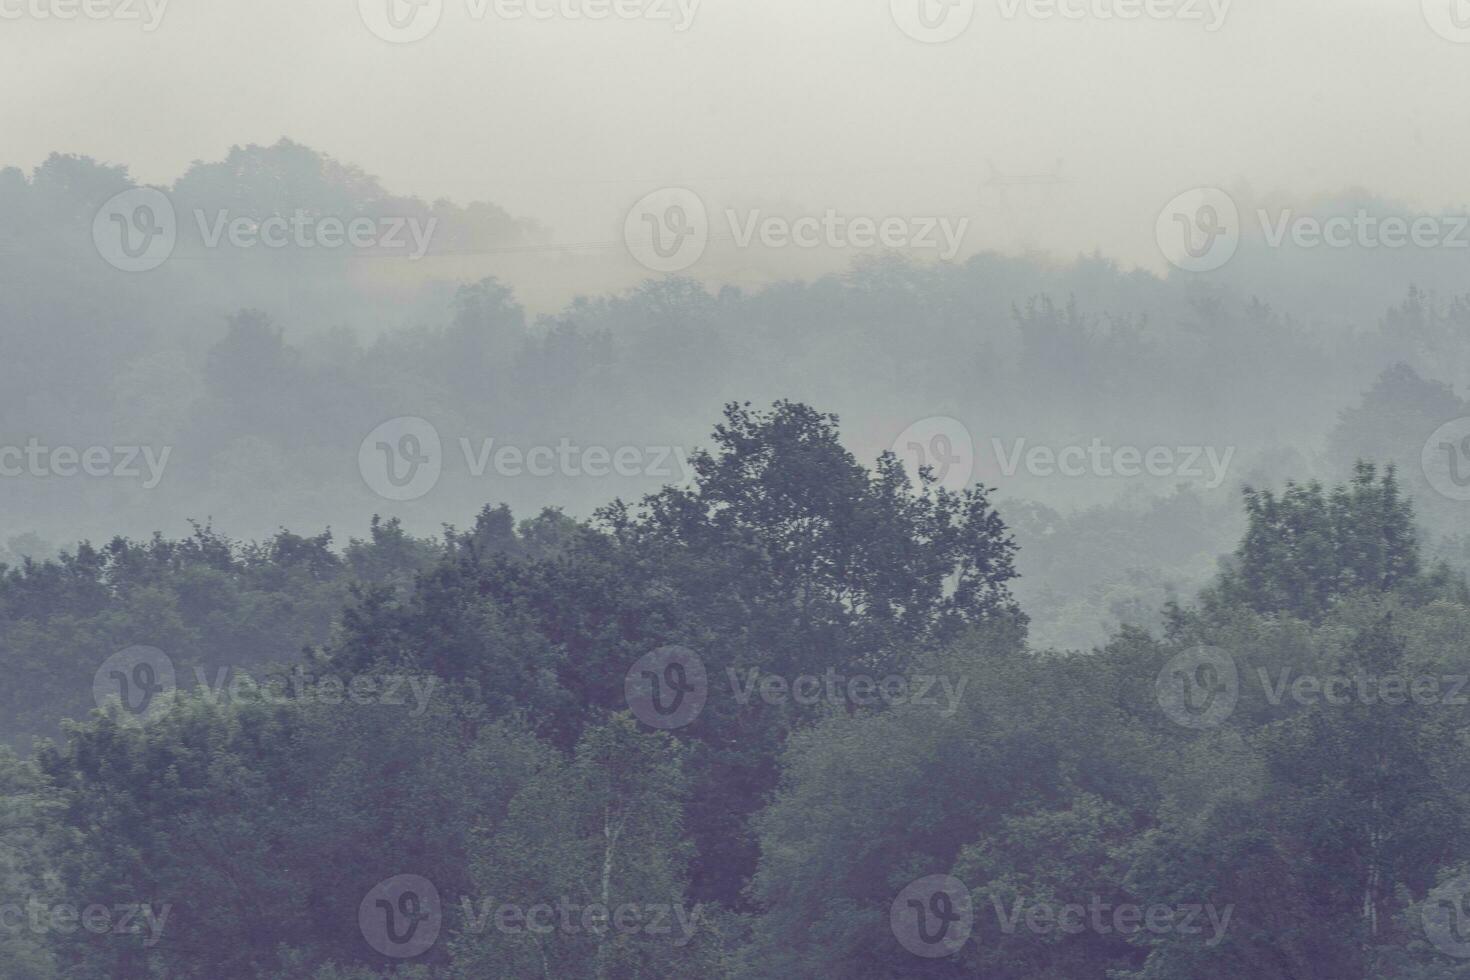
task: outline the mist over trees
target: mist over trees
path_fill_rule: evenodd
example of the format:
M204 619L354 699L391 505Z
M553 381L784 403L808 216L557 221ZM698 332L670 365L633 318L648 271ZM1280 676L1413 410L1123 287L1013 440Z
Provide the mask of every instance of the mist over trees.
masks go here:
M98 259L93 224L107 200L142 187L123 165L57 153L31 171L0 171L0 447L0 642L0 976L34 980L469 980L552 977L1438 980L1470 976L1470 585L1470 309L1462 271L1423 249L1369 264L1360 253L1271 247L1249 234L1220 277L1132 270L1104 256L969 254L947 263L874 248L821 275L743 281L717 250L709 266L579 294L567 286L604 259L561 251L550 228L494 204L401 197L354 165L284 139L194 164L160 191L181 218L169 261L135 276ZM222 214L258 236L275 215L303 215L432 232L412 263L390 248L221 248ZM1389 207L1357 192L1315 206Z
M437 259L473 254L492 268L511 249L543 241L548 233L489 204L458 205L393 196L359 169L287 140L270 147L237 147L220 163L196 163L168 189L179 215L382 215L438 221L427 258L410 264L351 249L204 249L193 218L181 218L178 254L145 277L124 275L96 259L91 218L107 197L133 184L124 167L56 154L29 175L8 169L0 179L0 238L6 253L0 317L34 326L6 333L0 403L9 428L42 446L142 446L135 479L6 481L8 508L24 522L6 531L9 555L47 556L81 538L187 534L192 519L245 539L366 526L374 514L400 517L414 534L430 535L490 500L524 512L552 505L584 518L612 497L633 497L689 476L685 463L726 401L798 399L841 415L852 450L869 463L916 420L941 414L961 421L974 436L977 476L1011 505L1029 597L1055 611L1034 615L1048 642L1085 647L1136 616L1112 611L1142 585L1153 608L1169 585L1197 589L1234 537L1234 491L1243 482L1349 478L1357 458L1395 463L1436 532L1453 532L1457 503L1427 491L1416 450L1439 424L1464 414L1467 300L1424 288L1444 280L1433 255L1402 276L1358 276L1351 253L1271 252L1271 278L1238 280L1255 255L1247 243L1221 280L1127 272L1098 255L1069 261L981 254L955 264L917 262L897 255L862 255L844 272L806 281L711 288L692 278L651 279L612 295L576 297L534 314L493 274L470 282ZM1095 439L1112 446L1207 446L1232 454L1220 476L1049 479L1004 466L1034 446L1086 444ZM378 421L406 415L425 417L443 438L444 472L432 495L400 504L373 493L353 463L359 445ZM1123 527L1158 507L1186 507L1217 515L1176 536L1138 550L1133 534L1114 533L1123 568L1046 559L1048 528L1106 507L1089 528ZM677 449L628 475L513 477L483 466L486 447L554 445ZM1323 303L1315 279L1280 279L1280 269L1335 260L1354 291L1382 282L1347 315Z

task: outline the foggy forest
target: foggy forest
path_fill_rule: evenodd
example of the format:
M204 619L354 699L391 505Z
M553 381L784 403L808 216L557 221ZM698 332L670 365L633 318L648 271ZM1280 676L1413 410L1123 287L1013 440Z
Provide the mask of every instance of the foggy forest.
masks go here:
M0 618L0 980L787 980L1451 980L1470 977L1470 254L1469 127L1455 94L1470 78L1470 2L1452 0L377 0L186 9L167 0L0 0Z

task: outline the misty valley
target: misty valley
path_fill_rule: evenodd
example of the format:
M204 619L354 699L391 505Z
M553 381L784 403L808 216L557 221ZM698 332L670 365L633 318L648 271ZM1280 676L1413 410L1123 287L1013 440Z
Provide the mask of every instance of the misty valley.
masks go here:
M1460 0L1212 2L407 0L176 6L168 0L0 0L0 252L0 980L1470 980L1470 274L1463 166L1470 134L1445 94L1470 78L1470 21Z

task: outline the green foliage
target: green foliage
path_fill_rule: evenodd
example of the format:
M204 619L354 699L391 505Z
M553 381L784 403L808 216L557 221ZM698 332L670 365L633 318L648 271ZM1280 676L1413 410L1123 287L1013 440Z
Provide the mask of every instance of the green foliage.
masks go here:
M1420 574L1419 550L1410 499L1402 495L1392 466L1379 475L1372 463L1358 462L1352 481L1328 491L1315 481L1302 487L1291 482L1279 496L1268 490L1245 489L1248 528L1236 553L1236 566L1219 584L1223 603L1242 604L1262 613L1283 613L1316 623L1339 598L1365 592L1391 591L1409 586Z
M330 532L307 538L284 530L263 543L236 543L199 524L189 538L171 541L158 535L143 543L117 537L101 548L85 543L53 560L27 559L15 568L0 567L0 671L10 680L0 694L0 737L25 748L33 735L57 735L61 718L81 719L94 709L91 678L107 657L134 644L158 648L173 660L181 686L192 686L225 670L299 661L303 648L326 641L355 580L386 588L398 586L437 556L431 544L408 538L396 522L373 523L371 540L349 542L344 559L332 550Z
M1470 677L1470 602L1464 582L1446 569L1423 570L1413 510L1393 471L1360 463L1350 484L1245 492L1246 531L1232 560L1197 603L1166 605L1159 635L1130 624L1090 655L1035 651L1011 591L1016 547L986 494L909 485L892 455L865 469L840 445L834 418L786 401L765 412L730 404L710 450L694 456L694 480L578 523L553 509L517 523L507 507L484 507L471 527L421 542L389 520L337 554L329 537L281 533L256 546L230 542L201 527L186 541L114 542L4 572L0 614L16 729L85 706L95 661L144 634L187 670L289 662L311 674L420 685L405 703L185 684L144 721L113 710L67 723L28 760L0 751L0 889L41 907L141 905L164 912L153 931L0 929L4 966L29 980L112 977L122 980L479 980L484 977L937 978L1172 980L1445 980L1465 974L1423 927L1433 889L1470 867L1470 728L1455 680ZM860 673L941 679L954 700L864 708L854 703L740 702L732 685L748 669L782 676ZM654 732L628 712L624 679L640 656L669 643L697 650L711 679L706 708L687 728ZM898 939L894 900L913 881L951 874L969 890L974 932L947 956L918 957ZM402 959L376 947L360 913L376 888L405 874L429 880L441 901L435 942ZM1180 656L1204 644L1227 657L1204 681L1229 698L1225 715L1199 727L1172 718L1159 693ZM1141 533L1177 536L1212 512L1183 493L1137 513ZM1198 929L1118 927L1112 911L1195 909ZM467 332L506 320L505 298L489 288L464 299ZM1039 508L1021 515L1028 535L1048 527L1101 555L1079 522ZM1394 678L1406 692L1427 679L1439 699L1368 697Z

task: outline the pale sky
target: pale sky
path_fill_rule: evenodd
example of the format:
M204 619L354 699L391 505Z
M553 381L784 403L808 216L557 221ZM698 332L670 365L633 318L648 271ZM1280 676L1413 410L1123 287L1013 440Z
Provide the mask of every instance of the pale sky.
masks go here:
M1455 43L1431 29L1466 0L1372 0L1234 0L1218 30L1209 30L1211 0L1148 0L1198 9L1203 20L1103 20L1115 0L1064 0L1087 14L1078 21L1005 10L1014 0L981 0L970 28L946 44L923 44L901 31L888 0L702 0L682 33L670 19L499 18L492 7L476 20L474 0L445 0L438 28L420 41L395 45L372 34L355 0L169 1L155 31L138 21L38 19L32 9L81 0L0 0L0 164L32 168L54 150L128 164L142 181L169 183L194 159L219 159L233 145L290 137L375 174L395 193L487 200L551 226L559 243L609 239L634 200L664 185L690 186L713 204L775 202L815 211L973 215L972 247L1038 247L1066 255L1095 248L1132 264L1159 265L1152 232L1159 209L1180 190L1200 185L1241 186L1288 201L1359 187L1428 208L1465 206L1465 161L1470 159L1470 43ZM989 162L1006 175L1058 171L1066 183L1001 190L983 185ZM147 0L86 0L135 5L145 22ZM619 0L663 8L665 0Z

